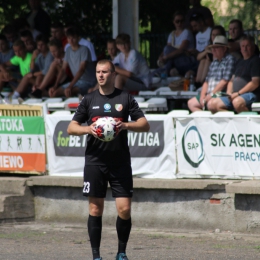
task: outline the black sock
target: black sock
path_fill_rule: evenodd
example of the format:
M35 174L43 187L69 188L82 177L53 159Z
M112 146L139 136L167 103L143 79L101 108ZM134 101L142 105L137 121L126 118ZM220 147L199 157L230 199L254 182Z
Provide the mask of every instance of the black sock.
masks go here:
M88 230L91 246L93 255L93 259L98 258L100 257L100 253L99 251L101 239L102 225L102 216L98 217L89 215L88 222Z
M132 224L131 221L131 217L127 220L125 220L121 219L118 215L117 219L116 226L118 237L119 242L118 243L118 253L125 253L127 244L129 237L131 229Z

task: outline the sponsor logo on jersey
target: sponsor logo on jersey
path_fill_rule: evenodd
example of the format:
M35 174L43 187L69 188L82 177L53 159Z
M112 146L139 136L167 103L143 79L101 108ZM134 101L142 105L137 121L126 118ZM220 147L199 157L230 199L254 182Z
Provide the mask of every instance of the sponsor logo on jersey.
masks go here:
M111 105L107 103L105 104L104 105L104 112L111 112Z
M121 110L122 112L123 106L122 104L115 104L115 109L120 112Z
M99 109L99 106L93 106L92 109Z

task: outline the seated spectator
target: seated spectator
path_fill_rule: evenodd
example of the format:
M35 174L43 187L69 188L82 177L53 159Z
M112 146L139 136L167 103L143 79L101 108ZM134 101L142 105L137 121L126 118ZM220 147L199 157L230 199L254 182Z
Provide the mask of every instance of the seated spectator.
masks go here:
M74 28L68 29L66 34L70 45L65 53L63 64L55 83L53 87L49 89L49 93L50 97L67 96L65 97L77 96L78 94L85 95L89 88L93 87L96 83L95 72L95 65L92 61L90 52L88 48L84 46L78 44L80 37L78 31ZM73 75L72 81L59 87L59 83L61 79L65 74L66 66L69 66Z
M130 35L122 33L116 37L116 45L120 52L114 59L113 63L119 65L115 67L117 75L115 79L115 87L120 89L124 89L128 91L132 91L147 90L151 85L151 75L150 70L145 59L139 52L134 49L131 49L130 40Z
M0 75L0 81L9 82L16 82L14 83L20 82L21 78L25 76L26 74L30 72L30 65L32 54L27 51L24 44L22 40L18 40L13 44L13 48L15 55L10 60L0 65L1 74ZM8 70L8 66L9 67L14 65L19 66L20 72L21 73L15 73ZM12 97L13 99L17 99L20 95L18 92L14 92L13 96Z
M158 64L160 68L155 70L153 73L153 75L159 74L160 75L162 71L166 71L169 75L170 69L174 67L177 73L184 75L187 71L192 69L197 66L196 59L192 56L187 55L187 50L195 48L194 39L192 33L188 30L184 28L184 14L180 12L176 12L173 16L173 22L175 30L171 32L167 40L167 44L164 48L163 52L160 56L158 60Z
M52 23L51 26L51 36L50 40L55 39L60 40L62 43L62 45L65 51L65 47L68 43L68 42L67 38L64 32L64 28L62 24L60 23Z
M186 15L186 21L185 26L189 28L190 26L190 22L189 24L191 17L195 14L199 14L203 17L205 22L208 27L213 27L214 25L213 15L212 14L209 8L206 7L201 5L201 0L190 0L190 5L192 6L188 11Z
M47 36L49 36L50 30L50 22L51 24L50 16L42 9L40 0L29 0L29 6L31 10L26 16L27 22L29 23L30 27L30 28L38 30L38 31Z
M7 38L2 34L0 34L0 64L4 63L8 61L14 56L14 52L13 49L9 47L9 44Z
M260 94L259 83L260 85L260 61L259 56L255 55L255 44L253 36L248 36L244 35L240 42L240 47L243 59L238 60L235 66L234 75L229 83L227 88L227 92L230 96L225 96L218 98L216 98L209 109L214 113L218 111L222 111L233 110L238 113L250 110L252 103L259 100Z
M24 43L28 52L32 52L31 53L37 48L36 43L33 38L33 36L30 30L25 30L20 33L20 38Z
M90 50L91 56L92 61L95 62L97 61L96 53L95 52L94 45L88 40L81 37L80 36L79 45L85 46ZM73 25L66 25L64 29L66 35L66 31L70 28L75 28L77 31L77 28ZM64 49L66 53L67 48L71 45L68 43L67 43Z
M2 64L8 61L14 56L14 52L12 48L9 48L9 44L6 38L3 34L0 34L0 64ZM0 90L1 92L3 88L6 83L4 81L0 81Z
M20 33L26 30L29 30L32 34L34 41L35 41L37 36L41 34L41 32L35 29L30 28L30 26L26 19L24 18L19 18L15 19L13 23L16 28L16 32L17 31Z
M206 78L201 91L200 95L190 99L188 102L188 107L192 112L204 109L208 106L209 109L210 105L210 102L217 92L222 91L225 89L232 76L235 60L233 56L228 53L228 43L227 38L221 35L219 35L214 38L213 45L209 46L212 52L213 56L213 61L210 66L209 71Z
M243 58L242 57L242 55L240 51L240 39L246 34L244 34L242 21L241 21L238 19L234 19L230 21L229 26L229 31L228 29L230 39L229 40L230 53L237 59Z
M41 98L44 94L44 96L48 96L48 91L47 93L48 88L52 85L55 84L57 77L59 74L62 67L64 56L65 55L61 40L54 39L49 42L49 49L54 59L50 66L48 71L39 85L37 85L37 82L33 87L33 92L29 95L36 98ZM58 84L59 86L66 83L67 82L71 81L70 75L70 71L68 72L66 71L62 78L60 80Z
M33 53L30 66L30 73L28 73L23 77L16 90L16 98L18 98L18 94L20 94L20 96L26 92L28 88L29 87L34 85L36 87L35 88L42 82L43 78L47 73L50 66L53 60L53 57L50 52L48 46L48 38L42 34L37 36L36 40L37 46L37 48Z
M197 60L199 61L198 72L197 70L196 81L198 83L203 83L207 75L209 68L210 65L213 59L213 56L209 46L207 46L204 51L200 52L197 56ZM226 37L226 33L224 28L220 25L217 25L212 28L210 38L210 44L211 46L214 40L217 35L221 35Z
M196 45L197 55L199 51L200 52L204 51L207 46L209 45L210 41L211 27L208 26L205 22L203 16L202 16L198 14L193 14L193 15L190 20L190 22L193 32L196 32Z
M108 39L107 42L107 48L108 60L113 61L116 56L117 56L118 52L118 50L116 46L116 42L115 39Z
M7 39L9 43L9 47L11 48L13 47L13 43L19 38L18 31L17 33L15 26L13 24L9 24L5 26L2 31L2 35L3 33Z

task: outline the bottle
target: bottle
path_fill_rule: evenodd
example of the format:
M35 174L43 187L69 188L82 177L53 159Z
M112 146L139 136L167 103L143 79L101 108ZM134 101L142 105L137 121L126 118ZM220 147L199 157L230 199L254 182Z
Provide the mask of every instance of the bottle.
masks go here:
M184 81L183 84L183 89L184 91L188 91L190 83L190 79L189 79L188 75L185 75Z
M162 71L160 75L161 77L161 86L165 86L163 87L168 86L167 76L167 72L166 71Z
M195 91L196 88L194 82L194 78L192 74L190 77L189 91Z

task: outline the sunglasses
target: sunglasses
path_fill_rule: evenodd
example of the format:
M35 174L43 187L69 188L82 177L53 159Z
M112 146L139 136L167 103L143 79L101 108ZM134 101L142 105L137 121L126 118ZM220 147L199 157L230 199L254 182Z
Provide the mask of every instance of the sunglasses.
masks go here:
M178 20L174 21L174 22L178 24L183 22L185 20Z

